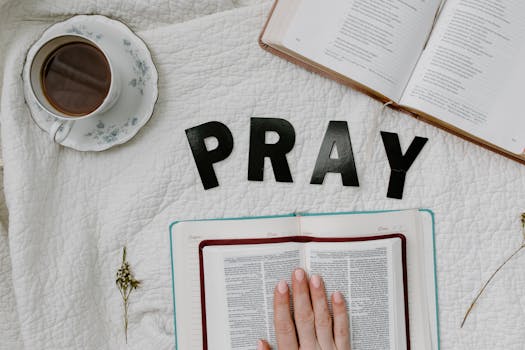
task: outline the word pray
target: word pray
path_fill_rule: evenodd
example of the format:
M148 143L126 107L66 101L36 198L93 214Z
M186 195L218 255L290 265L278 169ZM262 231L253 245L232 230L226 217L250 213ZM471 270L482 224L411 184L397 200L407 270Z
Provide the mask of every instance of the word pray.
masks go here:
M276 118L251 118L249 150L248 181L264 181L264 164L265 158L269 158L277 182L293 182L292 177L286 156L293 148L295 144L295 131L292 125L287 120ZM340 173L343 186L353 186L358 187L359 183L348 125L346 121L330 121L322 142L311 178L310 184L321 185L327 173ZM190 147L203 185L205 190L219 186L218 180L213 165L227 158L233 150L234 140L230 129L225 125L217 121L213 121L185 130ZM391 170L387 194L388 198L402 199L406 174L429 139L416 136L405 153L402 153L398 134L381 131L381 135ZM276 143L266 143L266 136L268 132L274 132L280 137ZM204 141L211 136L217 140L217 146L209 151ZM337 157L332 157L334 147L337 151Z

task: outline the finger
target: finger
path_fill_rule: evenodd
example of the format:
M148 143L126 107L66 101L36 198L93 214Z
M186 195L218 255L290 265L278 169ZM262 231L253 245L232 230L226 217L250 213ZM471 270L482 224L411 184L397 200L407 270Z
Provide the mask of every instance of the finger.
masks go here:
M310 294L306 273L301 269L296 269L293 274L292 281L294 312L294 318L301 350L305 350L316 349L317 340L315 334L314 315L311 303Z
M261 340L258 341L257 346L257 350L271 350L270 346L269 345L266 341L261 339Z
M320 276L314 274L310 279L310 294L314 313L316 336L317 334L317 340L322 349L334 349L335 347L333 336L332 323L332 319L329 310L324 284Z
M334 328L333 330L335 343L338 350L350 350L350 338L349 321L348 314L346 308L346 304L343 295L339 292L335 292L332 296L332 303L334 318Z
M298 350L298 344L294 325L290 311L290 304L289 289L287 283L284 281L280 281L274 291L274 321L277 344L278 349L282 350L283 349Z

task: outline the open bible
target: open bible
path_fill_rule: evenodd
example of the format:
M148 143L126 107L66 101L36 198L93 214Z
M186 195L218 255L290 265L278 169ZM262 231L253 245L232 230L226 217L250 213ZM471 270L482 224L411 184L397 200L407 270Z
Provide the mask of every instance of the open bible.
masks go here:
M469 0L398 0L394 1L374 0L277 0L259 39L263 48L306 68L361 90L379 99L446 130L525 164L525 123L521 104L522 82L525 78L525 1Z
M429 211L410 210L391 212L288 216L264 218L178 222L171 226L171 234L176 344L176 349L241 350L253 349L258 339L267 339L272 346L276 346L273 324L273 292L276 284L283 279L290 282L293 269L303 267L309 275L318 274L323 277L328 294L339 291L344 295L349 309L352 350L377 350L438 349L437 311L433 239L433 217Z

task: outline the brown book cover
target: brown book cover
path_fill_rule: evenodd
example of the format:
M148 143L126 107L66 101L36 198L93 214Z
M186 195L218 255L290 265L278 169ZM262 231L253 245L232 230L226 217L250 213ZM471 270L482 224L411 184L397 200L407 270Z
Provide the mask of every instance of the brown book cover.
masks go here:
M404 297L407 350L410 350L410 334L409 319L407 271L406 237L402 234L389 234L387 235L365 237L351 237L323 238L307 236L296 236L272 238L254 239L244 239L204 240L199 245L199 259L200 281L201 304L203 339L203 350L208 350L206 313L206 290L204 280L204 274L203 251L206 246L244 245L264 244L294 242L300 243L317 242L355 242L376 240L396 238L401 239L403 280L404 293Z
M424 121L430 124L480 146L486 149L490 150L525 165L525 151L520 155L512 153L504 149L487 142L466 132L459 129L421 111L414 110L397 104L381 94L349 78L327 68L321 69L312 61L303 57L300 59L287 53L272 47L261 40L263 36L274 11L279 0L276 0L273 5L258 39L259 45L265 50L290 62L306 69L310 71L362 92L384 103L390 102L390 107L407 113L416 118Z

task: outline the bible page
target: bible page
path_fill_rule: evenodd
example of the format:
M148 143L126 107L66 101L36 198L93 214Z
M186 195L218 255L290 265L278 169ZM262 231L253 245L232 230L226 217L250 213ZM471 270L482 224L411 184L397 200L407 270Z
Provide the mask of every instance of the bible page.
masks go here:
M432 333L430 329L437 326L435 323L429 324L429 320L432 316L435 322L435 314L430 315L429 305L431 301L427 300L430 296L434 301L435 296L427 291L427 282L429 278L433 279L434 273L430 276L426 274L434 270L433 251L426 251L423 236L428 231L422 231L421 220L422 213L416 210L406 210L406 211L358 213L327 215L301 216L301 225L303 235L322 237L364 237L400 233L406 237L407 269L410 330L410 343L412 349L435 349L432 344ZM436 288L431 288L433 293Z
M286 280L291 285L291 274L296 267L304 266L301 249L302 243L275 243L271 244L236 245L226 246L209 246L204 248L203 253L204 261L207 337L208 350L253 350L259 339L267 339L272 346L276 348L275 334L273 322L273 299L274 289L279 281Z
M525 121L522 103L523 83L525 76L525 2L521 0L500 1L496 0L447 0L426 48L401 100L401 104L429 115L454 127L462 130L514 154L521 154L525 152Z
M360 242L316 243L306 243L305 252L306 265L310 274L317 274L323 277L327 295L331 295L336 291L343 293L349 309L351 336L351 349L356 350L399 350L407 348L406 337L404 292L401 247L401 240L396 238Z
M283 40L283 46L301 55L374 90L398 103L430 32L441 0L333 0L328 2L319 0L302 0Z
M271 238L294 235L297 233L297 219L293 217L239 220L216 220L193 222L180 222L171 226L171 234L174 292L175 303L174 308L175 314L176 350L195 349L203 349L203 344L199 263L199 245L201 241L209 239Z

